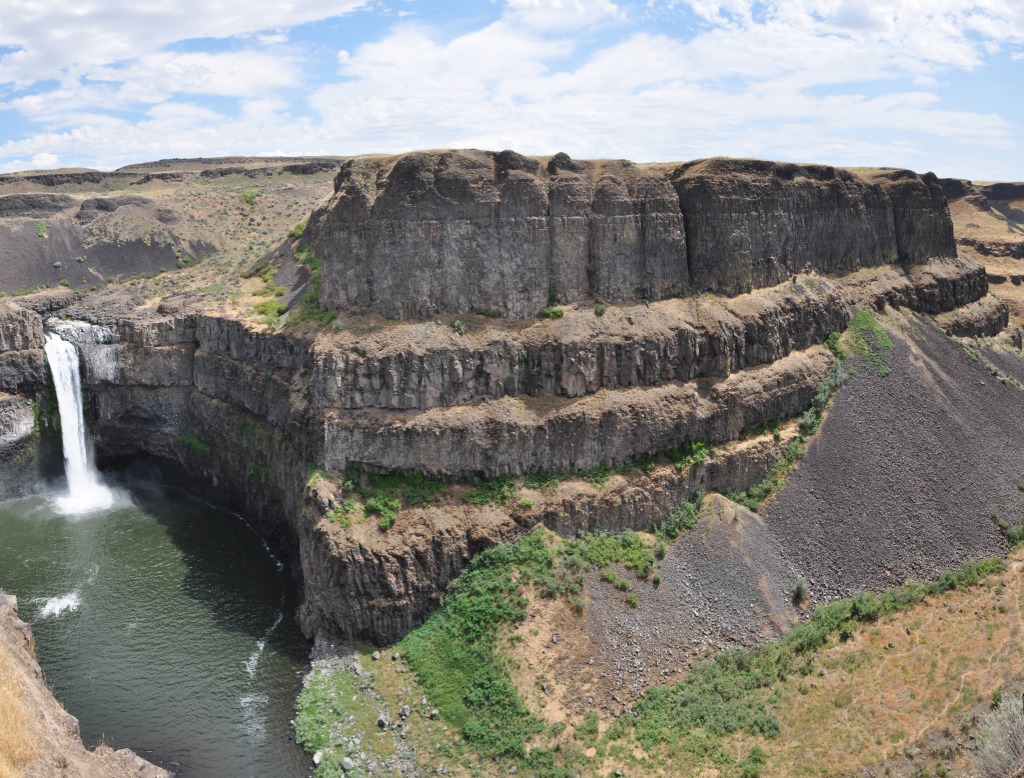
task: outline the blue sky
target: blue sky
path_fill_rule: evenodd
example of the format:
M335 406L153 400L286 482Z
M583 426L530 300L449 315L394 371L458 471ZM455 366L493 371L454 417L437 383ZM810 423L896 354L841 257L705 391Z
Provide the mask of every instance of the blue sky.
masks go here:
M1020 138L1024 115L1024 0L315 0L149 0L145 4L120 0L6 0L0 20L0 170L84 166L105 169L168 157L274 154L354 154L443 147L510 148L527 153L674 162L719 154L846 165L889 165L978 180L1024 180Z

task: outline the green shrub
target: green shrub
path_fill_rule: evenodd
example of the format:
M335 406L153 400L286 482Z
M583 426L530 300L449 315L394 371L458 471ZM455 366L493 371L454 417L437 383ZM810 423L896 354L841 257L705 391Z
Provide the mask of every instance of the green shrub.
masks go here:
M476 489L463 495L461 499L465 502L478 505L490 504L505 505L517 492L519 487L515 479L507 476L497 478L487 479L480 482Z
M599 723L597 715L592 711L588 711L584 716L583 721L575 727L573 734L573 739L590 742L595 740L599 733Z
M329 325L335 320L338 315L337 311L321 308L319 298L321 286L322 268L321 262L313 257L311 250L306 246L300 246L295 255L296 261L308 268L310 272L308 282L308 291L299 301L289 318L288 325L293 326L298 326L303 323L311 321L322 327Z
M599 317L604 315L606 311L607 307L604 303L596 303L594 307L594 314Z
M46 238L50 226L45 220L41 220L36 223L36 231L37 237L42 238Z
M639 603L638 600L638 595L634 592L630 592L626 598L626 604L631 608L636 609Z
M249 190L245 190L241 192L240 197L243 203L251 209L255 208L256 202L257 200L263 193L261 189L251 189Z
M539 314L541 318L554 319L561 319L564 315L563 309L559 307L550 306L541 310Z
M275 326L280 316L288 310L288 305L279 302L275 299L269 299L253 306L252 312L262 317L261 322L269 327Z
M668 457L678 471L682 471L691 466L699 467L706 460L708 453L708 447L705 442L697 440L698 441L689 441L675 449L668 452Z
M579 477L591 484L599 487L603 487L609 479L612 471L603 459L598 466L581 472Z
M671 512L664 522L654 525L655 532L659 539L671 541L676 540L684 529L691 529L698 523L705 495L704 491L699 491L692 500L683 502Z
M997 519L997 525L1012 548L1016 548L1024 543L1024 523L1016 526L1011 525L1003 519Z
M385 495L379 494L369 498L364 505L364 515L368 517L375 514L379 517L378 526L382 531L386 531L392 527L397 519L398 513L402 506L398 499Z
M840 341L841 333L834 331L827 337L824 344L833 354L838 360L843 361L848 358L848 353Z
M549 491L553 491L567 476L564 474L558 474L542 471L541 472L528 474L524 477L523 481L524 485L528 488Z
M465 335L467 331L467 327L462 321L458 319L454 319L449 322L449 326L456 334L460 335Z
M288 237L292 239L297 239L301 238L305 230L307 224L306 220L302 220L294 225L287 233Z

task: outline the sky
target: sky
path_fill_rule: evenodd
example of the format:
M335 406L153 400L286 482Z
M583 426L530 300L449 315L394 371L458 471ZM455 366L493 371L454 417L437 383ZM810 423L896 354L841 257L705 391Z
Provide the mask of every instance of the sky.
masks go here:
M171 157L391 153L428 148L474 148L638 161L682 161L718 155L855 166L894 166L976 180L1024 180L1024 0L244 0L4 0L0 21L0 171L69 167L110 168Z

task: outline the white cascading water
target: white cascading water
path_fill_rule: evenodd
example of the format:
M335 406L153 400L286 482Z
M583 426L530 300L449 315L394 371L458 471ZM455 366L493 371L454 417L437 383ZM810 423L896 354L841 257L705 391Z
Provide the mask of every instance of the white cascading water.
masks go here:
M78 352L74 344L65 341L55 334L47 333L44 349L53 377L61 423L63 449L69 493L67 497L57 498L58 507L65 513L83 513L111 506L114 502L114 493L103 484L90 461L84 422Z

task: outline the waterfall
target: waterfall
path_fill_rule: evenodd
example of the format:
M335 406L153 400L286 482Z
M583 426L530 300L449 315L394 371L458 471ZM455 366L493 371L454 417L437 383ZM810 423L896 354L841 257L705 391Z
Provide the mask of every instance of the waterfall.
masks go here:
M69 493L67 497L56 499L60 509L68 513L82 513L110 506L114 501L114 495L101 481L89 458L89 451L85 431L78 352L74 344L65 341L55 334L47 333L44 348L54 381L60 416L65 467Z

